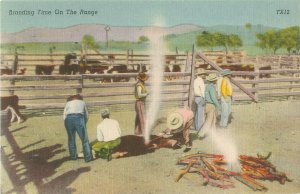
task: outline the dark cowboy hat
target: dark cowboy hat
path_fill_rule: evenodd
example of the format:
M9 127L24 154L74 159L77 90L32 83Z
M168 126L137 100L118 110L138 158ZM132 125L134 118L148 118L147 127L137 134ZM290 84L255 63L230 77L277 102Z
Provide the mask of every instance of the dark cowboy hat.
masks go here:
M144 81L148 80L149 77L144 73L139 73L137 77L137 79L142 80L140 81Z

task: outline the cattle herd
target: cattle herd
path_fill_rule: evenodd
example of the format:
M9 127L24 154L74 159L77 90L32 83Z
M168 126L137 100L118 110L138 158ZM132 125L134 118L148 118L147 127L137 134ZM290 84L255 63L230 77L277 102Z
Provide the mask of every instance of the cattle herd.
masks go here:
M82 58L78 61L76 53L70 53L65 55L63 64L59 66L59 75L67 75L84 74L88 73L93 74L107 74L124 73L128 73L147 72L148 70L145 64L130 65L120 64L114 64L115 56L111 54L107 56L110 63L104 63L100 60ZM166 65L164 71L167 72L182 72L182 66L176 63L176 56L165 56L165 63ZM255 70L254 65L238 65L222 64L218 65L223 69L229 69L233 71L250 71L250 72ZM55 65L35 65L35 75L51 75L55 69ZM14 74L12 69L5 68L0 70L1 75L10 75ZM129 81L129 78L115 78L104 80L107 81ZM197 67L209 70L211 67L207 64L202 64ZM15 74L20 75L24 75L27 69L25 68L18 70L20 71ZM260 70L271 70L271 66L266 66L258 68ZM254 76L249 75L240 77L245 78L254 79ZM270 77L270 74L260 74L260 77ZM175 79L170 77L166 80Z

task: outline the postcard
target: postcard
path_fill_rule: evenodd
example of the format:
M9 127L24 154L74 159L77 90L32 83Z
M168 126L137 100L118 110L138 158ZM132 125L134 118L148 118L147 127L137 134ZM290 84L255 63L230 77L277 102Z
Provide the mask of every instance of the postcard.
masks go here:
M1 0L0 68L1 124L1 193L56 194L75 193L134 194L213 193L300 193L300 130L300 0L184 0L151 1L141 0L71 0L67 1L45 0L29 0L15 1Z

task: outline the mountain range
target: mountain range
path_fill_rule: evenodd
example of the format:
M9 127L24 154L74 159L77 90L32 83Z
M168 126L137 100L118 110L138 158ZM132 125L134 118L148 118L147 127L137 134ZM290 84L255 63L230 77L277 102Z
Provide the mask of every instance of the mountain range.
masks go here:
M94 36L96 41L106 41L106 31L105 29L106 25L94 24L82 24L64 28L47 28L35 27L29 28L19 32L11 33L1 33L1 43L14 43L37 42L80 42L83 36L87 34ZM108 39L116 41L128 41L133 42L138 41L139 37L144 35L150 32L154 32L161 31L166 35L171 34L175 34L175 35L187 33L200 30L202 28L196 25L184 24L186 25L180 25L169 27L158 27L154 26L138 27L130 27L110 26L110 30L108 32Z

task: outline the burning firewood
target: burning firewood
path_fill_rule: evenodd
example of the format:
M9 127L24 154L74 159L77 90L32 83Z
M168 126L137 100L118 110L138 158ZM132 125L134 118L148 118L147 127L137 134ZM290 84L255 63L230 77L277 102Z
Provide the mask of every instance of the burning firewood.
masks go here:
M246 185L253 190L267 191L267 188L262 184L254 179L263 180L277 181L283 185L286 181L293 181L287 177L285 173L279 172L277 171L275 166L268 161L268 159L271 155L270 152L267 156L263 156L258 154L257 157L242 155L240 155L239 159L241 166L241 172L236 172L227 170L225 166L226 162L223 155L200 153L192 154L179 158L177 164L180 165L186 165L186 168L182 169L174 181L178 182L186 173L192 173L200 175L204 180L203 185L209 185L220 188L225 189L234 187L234 182L229 178L233 177L237 180Z

